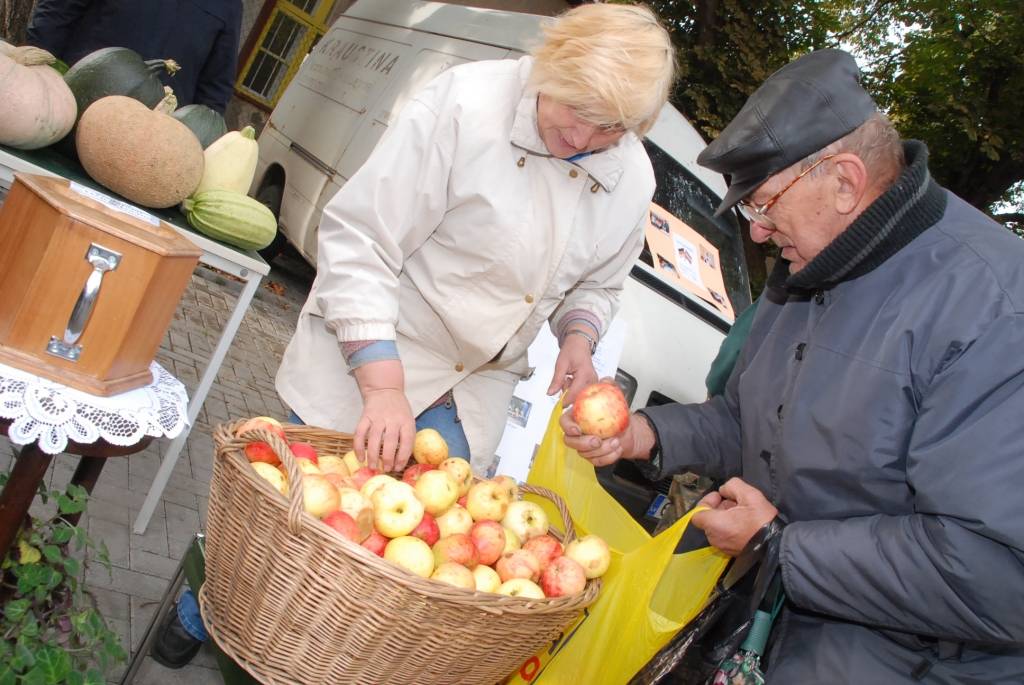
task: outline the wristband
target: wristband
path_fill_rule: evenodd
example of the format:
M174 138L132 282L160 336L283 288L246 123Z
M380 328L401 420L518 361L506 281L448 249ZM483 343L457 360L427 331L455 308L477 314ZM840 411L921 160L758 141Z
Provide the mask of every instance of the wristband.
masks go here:
M585 331L578 329L572 329L565 332L563 340L569 336L574 334L585 338L590 343L590 352L592 356L595 353L598 343L596 339Z

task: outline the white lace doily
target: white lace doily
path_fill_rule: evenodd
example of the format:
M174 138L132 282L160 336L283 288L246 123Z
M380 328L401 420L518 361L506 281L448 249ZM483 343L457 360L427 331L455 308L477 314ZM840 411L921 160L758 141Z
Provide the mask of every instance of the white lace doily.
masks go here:
M154 381L146 386L108 397L88 394L0 363L0 417L13 420L7 432L9 439L18 446L36 442L44 452L55 455L64 451L69 441L87 444L102 440L115 445L128 446L137 443L146 436L174 438L187 426L187 394L184 385L157 363L153 361L149 367Z

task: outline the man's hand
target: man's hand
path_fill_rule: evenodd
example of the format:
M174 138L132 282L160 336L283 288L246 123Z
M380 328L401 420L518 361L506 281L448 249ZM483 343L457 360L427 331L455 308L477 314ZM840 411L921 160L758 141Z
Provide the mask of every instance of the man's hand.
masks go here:
M777 508L765 498L761 491L736 477L729 479L717 492L708 493L697 505L711 508L697 513L692 518L693 524L705 532L711 545L730 556L738 556L753 536L766 524L773 520L778 514Z
M547 392L550 396L563 390L567 391L562 401L565 406L572 404L579 392L587 386L597 381L597 374L594 368L589 343L582 335L565 335L556 363L552 379Z
M385 360L365 364L354 371L363 399L363 412L355 430L353 447L356 455L370 467L377 468L386 473L403 468L410 458L415 437L415 423L408 400L404 394L404 373L400 362L396 360Z
M655 435L649 423L643 416L635 414L631 415L629 424L625 431L617 436L605 439L590 435L583 435L579 426L573 421L571 409L567 409L560 418L560 424L564 433L564 443L576 451L595 466L605 466L613 463L621 458L632 459L648 459L655 442Z

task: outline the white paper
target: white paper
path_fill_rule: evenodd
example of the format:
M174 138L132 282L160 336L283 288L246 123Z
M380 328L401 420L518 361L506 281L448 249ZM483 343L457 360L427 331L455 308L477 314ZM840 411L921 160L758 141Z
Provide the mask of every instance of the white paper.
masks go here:
M543 437L551 414L559 399L558 395L548 396L547 391L552 379L559 349L555 338L548 327L544 326L528 350L530 364L535 370L531 378L518 382L509 406L506 427L496 452L496 474L506 474L521 482L526 480L535 452ZM624 348L627 325L620 319L615 319L599 343L593 358L594 366L599 378L614 377Z
M697 246L692 242L685 239L678 235L673 235L673 240L676 251L676 263L679 275L703 287L704 285L700 272L698 264L698 253Z
M109 196L100 192L73 181L70 184L70 189L84 196L94 200L116 211L126 214L155 226L160 227L160 219L153 215L125 202Z

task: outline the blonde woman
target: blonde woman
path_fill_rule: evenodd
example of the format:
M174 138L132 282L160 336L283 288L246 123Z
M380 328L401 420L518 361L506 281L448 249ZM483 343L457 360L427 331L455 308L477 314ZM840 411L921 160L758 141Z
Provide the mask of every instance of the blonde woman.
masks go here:
M325 208L319 230L318 273L275 381L281 397L300 421L355 434L356 452L386 471L402 467L410 456L416 429L434 426L447 440L451 455L469 458L478 475L490 471L515 383L530 374L526 350L542 326L549 323L561 346L549 393L567 389L569 399L596 378L590 354L615 313L622 285L643 246L642 226L655 186L652 168L640 141L667 100L675 63L669 36L647 7L588 3L559 16L545 30L543 41L530 57L459 65L438 76L404 108L369 158Z

